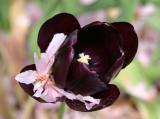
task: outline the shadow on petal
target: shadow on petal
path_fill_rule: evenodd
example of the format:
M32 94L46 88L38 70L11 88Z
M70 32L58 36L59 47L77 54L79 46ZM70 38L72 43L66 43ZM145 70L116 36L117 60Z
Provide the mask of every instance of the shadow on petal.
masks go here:
M70 91L74 93L75 94L80 94L85 96L86 95L91 95L106 89L106 85L101 81L96 73L97 72L91 71L90 71L86 64L81 63L79 62L75 59L74 59L71 64L69 73L67 82L66 87L67 91Z
M105 77L104 81L106 84L110 82L109 81L115 78L118 74L123 66L125 57L124 58L124 54L122 54L122 56L116 60L116 61L109 70L106 74Z
M100 104L93 106L91 110L87 110L84 104L85 103L79 102L81 101L73 100L74 101L67 99L66 98L66 102L68 106L72 109L77 110L75 111L89 112L99 110L104 108L113 104L118 97L120 93L118 89L115 85L109 84L107 85L107 89L92 96L95 98L100 99L101 99L101 100Z
M75 31L69 35L64 42L58 51L55 59L54 65L52 67L52 75L53 75L56 86L58 86L60 88L64 88L66 84L66 81L69 70L69 68L74 56L74 51L72 47L76 42L77 40L77 31Z

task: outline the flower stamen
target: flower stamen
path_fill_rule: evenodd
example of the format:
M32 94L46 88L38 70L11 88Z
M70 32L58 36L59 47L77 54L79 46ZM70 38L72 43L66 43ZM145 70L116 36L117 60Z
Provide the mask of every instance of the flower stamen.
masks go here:
M41 81L48 80L48 76L45 74L39 74L37 77L37 81Z
M91 60L91 57L88 55L83 54L85 53L80 53L79 55L79 59L76 60L79 62L84 63L88 65L89 64L89 60Z

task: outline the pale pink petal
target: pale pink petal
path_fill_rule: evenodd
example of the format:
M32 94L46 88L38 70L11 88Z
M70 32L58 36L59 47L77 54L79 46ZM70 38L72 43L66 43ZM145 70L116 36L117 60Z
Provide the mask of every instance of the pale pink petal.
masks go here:
M48 47L46 51L47 59L46 72L48 72L52 66L54 62L55 58L55 55L58 50L64 41L66 37L67 36L62 33L58 33L54 35L52 40L51 41L51 42Z
M42 83L38 81L33 84L34 86L33 90L34 92L43 85L42 84Z
M56 97L55 97L48 92L48 90L45 90L43 94L42 93L41 98L45 101L49 103L54 102L56 102Z
M38 88L36 92L35 92L33 96L38 98L42 96L43 88L41 87L39 88Z
M55 34L53 37L53 38L46 51L46 53L41 53L41 55L39 59L36 53L34 53L34 59L37 71L39 72L37 73L42 73L47 74L49 71L54 62L55 56L56 53L64 41L66 37L67 36L62 33L57 33L59 34Z
M66 37L67 36L62 33L58 33L54 35L53 38L50 43L46 51L46 52L49 57L49 60L54 54L55 56L55 54L58 50L64 41Z
M78 100L84 103L86 107L86 109L90 110L93 106L100 103L100 99L96 99L90 96L83 96L79 94L80 95L76 95L72 93L70 93L58 88L55 89L62 94L67 98L71 100Z
M67 98L71 100L75 100L76 98L76 96L72 93L67 92L61 89L62 90L58 90L61 91L62 94Z
M50 85L46 87L44 88L46 88L44 92L42 94L41 98L47 102L56 102L56 101L58 97L62 97L63 95L56 91L53 87L54 86L50 86Z
M96 104L94 103L88 103L84 102L85 105L87 110L89 110Z
M31 70L27 70L29 71L26 71L16 75L15 80L16 80L21 83L30 84L36 81L36 79L37 75L38 75L36 71Z
M37 71L39 72L37 73L46 73L46 68L47 62L48 62L46 53L41 53L41 55L39 59L36 53L34 53L34 59Z
M49 60L48 61L47 66L46 64L45 72L48 73L54 62L55 58L54 56L53 58L52 58Z
M91 102L97 104L101 103L100 102L100 99L96 99L90 96L83 96L83 98L82 99L86 101Z

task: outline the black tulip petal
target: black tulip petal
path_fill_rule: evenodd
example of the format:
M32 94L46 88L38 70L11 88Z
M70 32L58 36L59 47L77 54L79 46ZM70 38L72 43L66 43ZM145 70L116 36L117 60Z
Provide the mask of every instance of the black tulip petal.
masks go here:
M52 72L53 70L52 74L54 78L54 80L56 84L56 86L58 86L60 88L65 88L66 82L66 77L67 77L70 65L74 56L74 51L72 46L77 42L77 31L75 31L69 35L64 42L58 51L56 56L55 59L54 65L52 67Z
M103 23L105 22L95 21L91 23L86 25L86 26L83 27L83 29L88 28L86 27L91 27L96 25L100 25L105 24Z
M78 37L78 41L77 42L74 46L76 56L77 55L82 52L85 54L89 55L91 58L89 68L90 66L90 70L96 71L99 75L101 79L105 81L105 78L107 73L117 60L119 58L122 56L121 41L121 37L118 31L111 26L107 24L102 23L93 23L93 24L83 28L79 31Z
M118 97L119 97L120 93L118 88L116 88L118 87L112 84L107 84L107 89L106 90L101 92L94 95L93 96L94 98L98 98L99 99L100 97L101 101L100 104L95 106L93 109L94 111L97 110L104 108L113 104Z
M67 91L70 91L74 93L75 94L87 95L91 95L106 89L106 85L101 81L95 71L90 71L87 65L79 62L75 59L74 59L71 64L70 69L66 86Z
M67 35L68 35L75 30L80 28L80 26L77 20L73 15L66 13L60 13L62 14L58 14L53 17L45 22L40 29L38 36L38 44L41 50L41 52L45 52L45 51L47 48L54 35L54 34L59 33L63 33Z
M109 70L106 74L105 77L105 83L109 83L110 80L115 78L118 74L122 68L124 63L124 58L125 60L124 55L121 56L121 57L116 60L116 61Z
M133 26L130 24L126 22L117 22L110 24L117 29L121 34L123 38L122 39L122 44L125 55L125 62L123 66L123 68L127 66L133 59L137 51L138 45L138 38L135 31Z
M81 102L77 100L72 100L74 101L67 99L66 98L66 102L68 106L72 109L79 111L85 112L89 112L99 110L104 108L113 104L118 97L120 93L118 89L115 85L109 84L107 85L107 89L92 96L95 98L100 99L101 99L100 104L93 106L92 109L88 110L86 108L84 104L84 103Z
M33 98L40 102L45 103L45 101L40 98L38 98L33 96L34 94L33 89L33 85L31 84L27 85L23 83L21 83L19 82L20 85L23 90L29 95ZM36 70L35 64L30 64L32 65L29 65L23 68L20 73L24 72L28 70Z

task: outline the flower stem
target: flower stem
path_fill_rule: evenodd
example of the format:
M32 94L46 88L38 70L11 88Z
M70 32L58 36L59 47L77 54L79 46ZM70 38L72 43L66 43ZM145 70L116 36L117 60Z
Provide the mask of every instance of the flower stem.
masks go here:
M63 119L65 110L65 103L61 103L61 104L59 108L58 113L57 115L58 119Z

